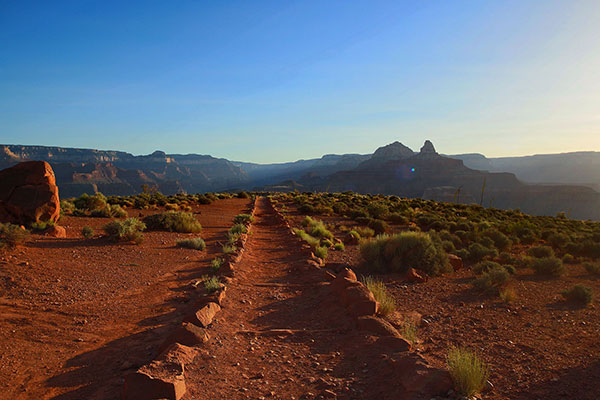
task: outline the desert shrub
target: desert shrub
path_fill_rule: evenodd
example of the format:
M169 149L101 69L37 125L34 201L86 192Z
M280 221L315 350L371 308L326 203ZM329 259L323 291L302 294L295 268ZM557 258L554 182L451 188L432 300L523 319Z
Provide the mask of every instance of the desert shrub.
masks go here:
M73 200L73 205L74 203L75 208L82 210L91 211L106 208L107 205L106 198L103 194L99 192L91 196L85 193L78 198Z
M24 244L29 237L30 232L26 230L17 225L9 223L0 223L0 248L6 247L13 248L18 245Z
M355 228L351 233L353 232L357 232L361 238L370 238L374 236L375 234L374 230L370 228L366 227L358 226L359 227L355 227Z
M359 241L361 240L361 236L359 232L356 230L351 230L347 233L350 235L354 238Z
M379 313L384 316L389 315L394 312L396 308L396 304L395 300L392 295L388 292L384 282L371 276L366 276L361 279L362 283L372 292L375 298L380 304Z
M510 264L507 264L503 265L503 267L509 274L514 275L516 272L516 267Z
M171 211L178 211L180 207L179 206L178 204L174 203L167 203L164 205L166 210Z
M222 252L225 254L232 254L236 252L238 250L236 246L232 244L228 243L222 246Z
M507 283L510 277L506 269L499 265L498 265L481 274L482 275L473 280L472 284L474 288L482 292L497 292L501 287Z
M90 217L109 218L122 218L127 217L127 213L120 205L116 204L112 205L106 203L106 206L102 208L92 210L90 213Z
M234 224L229 230L230 233L235 234L244 234L248 232L248 228L243 224Z
M391 222L395 224L401 225L405 225L409 223L409 218L404 215L400 213L392 213L388 215L387 219Z
M197 200L198 204L207 205L211 204L212 202L212 200L208 197L204 195L198 195Z
M333 242L331 240L327 239L321 239L320 244L322 246L327 248L331 248L333 246Z
M243 191L238 193L237 194L237 198L246 199L250 198L251 197L247 192Z
M428 234L419 232L402 232L391 236L387 235L379 235L373 240L362 242L360 246L360 251L367 268L377 271L394 272L401 272L405 271L410 267L414 267L426 272L430 275L436 275L442 272L447 272L450 268L446 254L442 249L437 246Z
M594 275L600 275L600 263L588 262L584 263L584 265L587 272Z
M214 276L210 277L204 276L203 279L203 283L205 288L207 292L211 293L216 291L216 290L220 289L221 285L219 281L218 277Z
M484 260L476 264L472 267L472 271L476 274L481 274L497 268L502 268L502 267L499 263L492 261L488 260Z
M136 218L129 218L123 221L113 221L103 226L103 230L111 240L116 241L134 242L139 245L143 240L143 235L142 231L146 229L146 225L141 221Z
M566 300L587 305L591 303L593 299L593 294L592 289L582 284L578 284L567 290L562 290L561 294Z
M248 214L239 214L234 217L233 223L234 221L234 224L240 224L249 225L250 223L254 222L254 218L252 215Z
M387 205L381 202L372 202L374 203L370 203L367 207L367 211L370 216L375 219L382 219L386 217L389 212Z
M316 248L315 246L314 252L315 256L324 260L327 258L327 248L323 246L317 246Z
M308 204L304 204L299 207L299 212L303 214L307 214L311 215L315 213L315 209L312 205Z
M88 226L84 226L82 229L82 236L87 239L89 239L93 237L94 235L94 230L92 227Z
M589 240L584 240L582 244L581 255L585 257L588 257L594 259L599 259L600 257L600 243L598 243L588 239Z
M361 208L354 208L348 212L349 217L355 220L359 218L367 218L370 216L369 215L366 210L365 210Z
M314 213L320 215L330 215L334 214L334 210L330 207L321 205L314 208Z
M548 246L535 246L528 249L527 252L528 255L538 258L543 258L552 257L554 256L554 252L552 248Z
M333 235L325 226L322 221L315 221L315 223L314 224L310 226L310 230L309 231L311 236L319 238L322 238L333 239Z
M355 219L356 222L361 225L368 225L373 219L370 217L359 217Z
M389 226L385 221L378 219L373 219L368 223L368 227L372 229L377 234L381 234L386 232L389 231Z
M576 260L574 256L568 253L566 253L562 258L563 263L568 264L572 264L576 263Z
M320 239L314 237L307 233L303 230L295 228L294 227L294 232L303 240L307 242L310 246L315 247L319 246L320 242Z
M466 260L469 258L469 251L466 249L460 249L456 250L452 253L454 254L461 258L461 259Z
M566 269L563 264L561 260L555 257L544 257L542 258L535 258L532 262L531 268L532 267L536 274L543 276L554 277L560 277L566 273Z
M75 206L73 202L69 200L61 200L60 203L61 213L67 214L71 214L75 209Z
M504 250L509 247L512 243L510 239L500 231L496 229L491 228L484 231L482 233L483 236L489 238L493 243L495 247L501 250Z
M55 225L55 222L51 220L47 220L49 221L38 221L31 223L30 228L34 230L35 231L41 231L46 230L46 229Z
M202 227L198 220L190 213L175 211L168 211L163 213L150 215L142 219L149 229L154 230L163 230L172 232L191 233L197 233L201 231Z
M475 262L481 261L486 257L495 257L499 254L496 249L486 247L479 243L472 243L468 248L469 253L468 260Z
M199 250L201 251L205 250L206 246L205 241L201 238L188 238L186 239L177 240L176 242L176 246L178 247Z
M337 242L336 244L335 242L334 249L337 251L343 251L345 250L345 246L343 242Z
M548 236L546 240L550 243L552 247L557 248L561 248L565 247L568 242L570 242L570 238L567 234L559 232L553 232Z
M507 252L501 252L498 257L499 262L503 264L515 264L519 261L516 257L511 254Z
M448 369L454 383L455 390L463 396L470 397L479 392L484 388L488 378L488 368L484 362L472 351L462 348L453 347L449 351L447 359L447 363Z
M222 267L224 260L218 256L211 261L211 269L216 272L217 271Z

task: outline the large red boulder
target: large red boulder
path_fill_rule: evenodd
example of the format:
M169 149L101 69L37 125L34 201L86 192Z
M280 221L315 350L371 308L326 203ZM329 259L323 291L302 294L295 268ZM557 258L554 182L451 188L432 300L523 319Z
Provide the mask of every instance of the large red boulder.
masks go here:
M0 171L0 222L9 222L17 224L29 225L34 222L49 221L56 222L60 215L60 201L54 173L50 165L43 161L30 161L20 163L12 167Z

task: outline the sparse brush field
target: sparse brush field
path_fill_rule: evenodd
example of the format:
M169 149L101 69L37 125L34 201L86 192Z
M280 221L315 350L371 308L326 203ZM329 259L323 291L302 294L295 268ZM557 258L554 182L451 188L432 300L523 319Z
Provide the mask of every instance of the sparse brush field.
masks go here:
M489 367L489 379L495 387L483 398L512 399L544 398L549 399L569 398L569 393L583 393L577 387L591 387L585 396L576 398L600 398L600 385L595 383L600 376L600 307L597 303L600 293L600 223L566 219L563 214L558 217L536 217L523 214L517 210L503 210L390 196L374 196L349 193L291 193L271 195L274 201L292 226L309 234L306 221L320 221L320 226L332 234L331 243L351 236L360 237L360 244L346 244L344 251L329 251L326 263L346 263L358 274L367 275L384 282L400 313L416 312L422 315L422 322L418 328L419 350L430 355L440 366L446 364L449 349L457 347L473 349ZM403 277L407 267L414 267L431 276L426 283L407 283ZM453 273L446 257L450 253L463 259L464 268Z
M219 273L212 261L222 256L221 246L236 215L247 213L251 199L223 194L163 196L158 193L148 193L137 196L124 197L86 196L73 200L63 200L63 214L58 224L66 229L67 239L46 238L39 230L25 230L15 225L0 225L0 345L3 349L0 364L0 397L8 399L85 398L119 398L120 384L124 375L150 360L165 336L182 317L187 305L182 287L190 281ZM104 216L109 206L111 211L122 210L126 215ZM159 221L163 225L144 228L144 220L151 222ZM212 291L218 282L215 278L206 286ZM151 217L166 213L166 218ZM202 250L194 251L179 246ZM180 230L191 233L170 232ZM198 290L205 290L201 284Z

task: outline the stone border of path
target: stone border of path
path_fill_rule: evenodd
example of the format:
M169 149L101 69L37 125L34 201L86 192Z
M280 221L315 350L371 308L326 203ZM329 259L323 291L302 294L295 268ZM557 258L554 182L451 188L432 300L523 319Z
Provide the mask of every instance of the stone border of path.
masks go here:
M158 349L159 354L155 359L139 368L134 372L126 375L121 395L122 400L142 400L161 399L178 400L182 398L186 391L185 376L185 365L191 363L197 355L201 346L209 340L208 330L216 314L220 312L226 293L226 285L214 293L200 295L194 306L195 311L185 317L182 322L164 341ZM234 275L234 266L241 259L248 236L248 234L243 234L236 243L237 251L224 257L224 263L220 270L221 274L229 278ZM250 213L254 218L256 207L256 198L252 199L250 206Z
M269 198L269 203L276 213L278 217L289 230L291 234L298 242L300 247L305 250L307 259L306 264L308 270L314 270L320 272L324 281L328 281L331 292L346 309L356 322L356 328L378 337L386 338L385 344L396 351L409 351L412 356L427 369L440 372L437 382L440 393L445 393L452 388L452 382L448 371L435 368L420 354L413 352L411 343L402 337L396 328L386 320L377 316L379 305L371 291L361 282L357 278L354 272L348 267L342 264L334 264L331 269L319 258L312 253L312 247L297 235L283 214L271 203Z

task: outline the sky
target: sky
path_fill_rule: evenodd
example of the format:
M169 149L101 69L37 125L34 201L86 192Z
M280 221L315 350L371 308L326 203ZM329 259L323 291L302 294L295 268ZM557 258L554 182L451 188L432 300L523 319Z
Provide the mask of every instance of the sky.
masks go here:
M378 147L398 140L417 151L428 138L442 154L479 153L494 157L600 149L600 0L408 1L308 1L88 1L0 1L0 143L107 149L146 155L154 151L207 154L232 160L268 163L312 158L331 153L371 153Z

